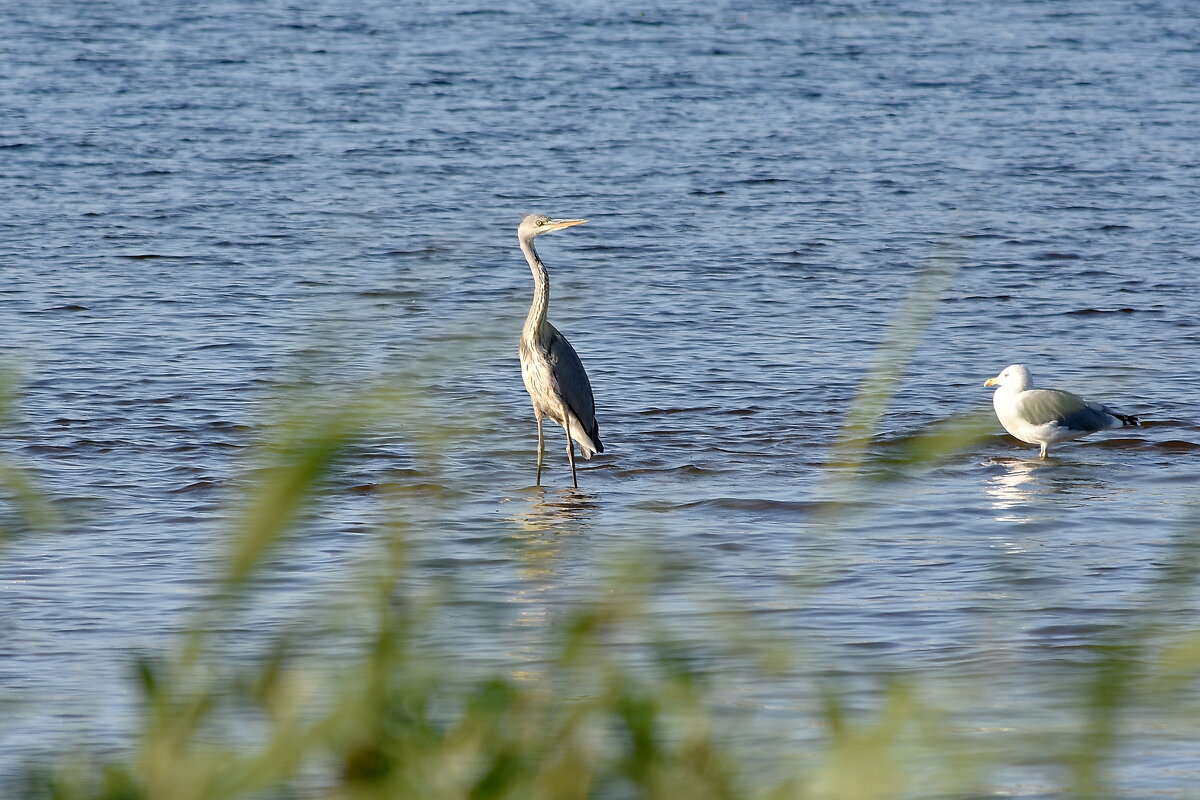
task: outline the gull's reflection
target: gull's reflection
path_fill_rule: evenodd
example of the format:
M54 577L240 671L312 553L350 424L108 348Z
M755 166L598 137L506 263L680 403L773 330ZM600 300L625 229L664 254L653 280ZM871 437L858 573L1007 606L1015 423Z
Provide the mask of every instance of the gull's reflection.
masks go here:
M1106 483L1086 470L1086 465L1054 459L995 457L986 462L994 471L985 488L998 521L1011 522L1031 522L1045 518L1045 500L1058 496L1079 495L1078 502L1083 502L1109 493ZM1061 508L1062 503L1056 503L1054 508Z
M989 478L985 489L991 500L996 520L1006 522L1029 522L1035 519L1030 513L1034 500L1040 487L1036 481L1036 471L1045 464L1026 459L997 457L988 461L989 466L999 466L1004 468Z

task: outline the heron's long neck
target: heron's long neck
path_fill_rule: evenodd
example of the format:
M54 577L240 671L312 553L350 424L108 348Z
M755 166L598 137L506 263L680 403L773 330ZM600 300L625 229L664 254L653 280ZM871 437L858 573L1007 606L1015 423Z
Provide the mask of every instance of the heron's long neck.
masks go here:
M537 338L545 324L549 300L549 280L546 267L541 261L530 239L520 238L521 248L529 264L534 280L534 295L524 328L524 336L531 338Z

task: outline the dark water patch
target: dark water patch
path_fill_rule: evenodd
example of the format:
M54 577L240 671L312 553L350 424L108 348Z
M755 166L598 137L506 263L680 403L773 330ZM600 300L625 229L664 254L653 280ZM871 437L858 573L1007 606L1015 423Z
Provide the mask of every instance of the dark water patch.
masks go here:
M446 499L465 497L467 493L460 487L456 487L443 483L439 483L427 480L416 482L397 482L388 484L388 490L419 497L436 497Z
M1090 308L1080 309L1063 312L1066 316L1090 316L1120 314L1132 314L1137 313L1141 310L1130 307L1119 307L1110 309ZM1140 313L1155 313L1142 311Z
M1152 445L1144 439L1138 438L1115 438L1110 436L1103 439L1097 439L1084 442L1082 446L1088 446L1103 449L1113 449L1117 450L1134 449L1141 449Z
M191 348L191 352L200 352L216 350L236 349L246 346L247 342L213 342L211 343L203 343Z
M194 452L206 449L233 450L246 450L250 445L246 442L242 442L213 439L206 439L196 444L185 444L175 445L176 448L180 448L180 452Z
M216 480L207 479L203 480L198 480L181 487L167 490L169 494L190 494L198 492L206 492L218 490L224 488L224 484Z
M1139 426L1143 428L1157 428L1161 427L1180 428L1197 432L1200 432L1200 425L1193 421L1174 418L1150 417L1143 417L1139 415Z
M749 178L732 181L733 185L762 185L785 184L790 184L796 182L790 179L774 177L759 177L755 178Z
M464 556L462 557L440 557L421 559L420 562L423 567L441 571L451 571L473 567L501 566L507 563L508 559ZM485 601L474 599L454 598L443 602L443 606L450 607L459 606L474 607ZM499 537L492 540L496 543L500 543L506 540Z
M703 413L719 411L718 407L712 406L692 406L688 407L668 408L653 408L645 409L635 412L638 415L650 417L692 413Z
M641 504L644 509L664 512L682 510L729 511L759 515L787 517L808 517L821 505L809 502L782 501L763 499L750 499L723 497L677 504L657 503Z
M1069 261L1080 260L1085 257L1077 253L1055 252L1051 251L1038 254L1032 256L1033 260L1040 261Z
M406 249L396 249L384 251L383 255L404 257L413 256L421 256L426 257L438 255L443 253L445 249L435 246L428 246Z
M1200 450L1200 443L1186 441L1184 440L1166 440L1168 441L1154 442L1152 446L1170 453L1192 453Z
M203 423L200 427L200 430L225 432L243 434L252 433L258 429L254 426L242 423L225 420L214 420Z
M170 445L164 448L162 452L169 453L176 453L180 454L197 452L207 447L221 447L224 443L216 442L205 442L203 443L178 443Z
M1119 630L1119 626L1111 624L1095 623L1078 623L1074 624L1056 624L1030 629L1028 633L1032 636L1041 638L1058 640L1067 639L1074 640L1107 634Z
M105 454L123 450L137 450L144 446L140 443L127 440L103 440L85 438L74 441L70 446L70 450L93 450L98 453Z
M888 651L892 651L904 646L894 641L876 640L874 641L850 641L845 643L846 647L853 650L859 650L871 652Z
M407 298L424 297L425 293L420 291L395 288L375 288L361 291L357 293L358 296L366 298Z
M619 245L600 243L591 243L582 245L578 248L580 252L636 252L639 248L632 248L627 245Z
M208 156L207 160L219 164L231 164L236 165L241 164L252 165L284 163L297 160L299 156L289 153L247 153L234 156Z
M28 444L19 449L23 452L33 454L44 454L48 455L75 452L77 448L73 446L63 445L39 444Z
M117 399L113 401L113 406L124 408L148 405L166 405L174 403L181 400L186 400L191 397L187 394L176 394L174 395L162 395L151 397L137 397ZM142 381L143 385L150 381Z
M615 465L602 465L614 470L615 474L628 477L649 474L695 476L695 477L710 476L720 474L723 470L712 469L689 463L670 467L649 467L628 469Z

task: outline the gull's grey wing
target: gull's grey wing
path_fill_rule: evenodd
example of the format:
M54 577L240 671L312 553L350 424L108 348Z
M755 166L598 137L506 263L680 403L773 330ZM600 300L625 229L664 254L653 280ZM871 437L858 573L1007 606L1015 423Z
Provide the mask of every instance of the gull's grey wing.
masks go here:
M1039 425L1054 422L1073 430L1092 432L1113 426L1114 418L1101 407L1095 407L1073 393L1050 389L1033 389L1021 393L1016 404L1016 410L1020 417L1030 424Z
M603 447L598 434L599 427L595 415L594 397L588 377L580 359L568 340L556 329L552 327L549 342L549 361L551 372L559 390L569 409L578 419L585 431L595 444L597 452L603 452Z

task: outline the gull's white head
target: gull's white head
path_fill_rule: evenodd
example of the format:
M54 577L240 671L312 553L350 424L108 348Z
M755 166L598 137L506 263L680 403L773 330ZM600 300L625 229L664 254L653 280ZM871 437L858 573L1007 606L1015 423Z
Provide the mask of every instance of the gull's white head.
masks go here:
M1007 367L998 375L985 381L983 386L988 387L998 386L1018 391L1028 389L1032 385L1029 371L1023 364L1014 364Z
M519 238L526 240L542 234L581 224L588 221L584 219L557 219L541 214L532 214L522 217L518 230Z

